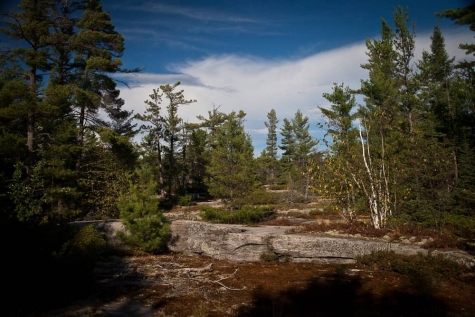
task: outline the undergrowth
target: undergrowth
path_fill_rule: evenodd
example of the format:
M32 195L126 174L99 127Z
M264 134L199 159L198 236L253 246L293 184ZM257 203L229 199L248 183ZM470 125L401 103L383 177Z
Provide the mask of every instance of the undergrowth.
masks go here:
M261 222L266 219L272 216L274 213L271 209L267 207L263 207L243 206L238 209L232 210L232 211L215 208L207 206L200 206L200 216L205 220L213 223L234 224L255 224Z

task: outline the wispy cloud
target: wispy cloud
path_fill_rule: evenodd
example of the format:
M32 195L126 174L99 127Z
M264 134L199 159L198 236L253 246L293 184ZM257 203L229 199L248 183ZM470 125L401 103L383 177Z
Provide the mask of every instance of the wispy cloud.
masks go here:
M213 56L175 66L172 70L177 74L153 74L123 75L122 79L130 79L141 86L122 90L121 94L125 101L127 109L134 109L136 113L142 113L145 109L144 101L152 91L160 85L179 81L187 99L196 99L197 103L185 106L179 109L179 115L189 122L197 122L197 115L206 115L214 106L220 106L220 110L227 113L242 110L247 113L245 125L247 131L251 133L257 156L265 145L266 131L264 126L269 110L275 109L280 122L285 118L292 118L298 109L310 118L311 130L316 131L316 123L322 120L318 106L329 107L328 101L322 97L323 93L330 92L334 83L343 83L353 88L359 88L360 80L367 78L367 71L359 66L367 61L366 48L364 42L355 44L298 59L267 60L258 58L232 55ZM463 52L457 48L459 43L467 41L467 33L452 33L446 36L446 44L449 55L455 56L459 59L466 58ZM417 49L415 59L420 59L422 49L430 50L430 34L417 36ZM315 132L315 137L322 137L324 132Z
M175 6L167 4L161 3L152 2L148 2L138 6L130 6L129 8L133 10L137 10L141 11L152 12L163 14L167 14L176 15L193 19L203 21L231 22L232 23L262 23L262 19L258 19L241 16L236 16L228 13L210 9L206 9L202 7L196 6L198 7Z

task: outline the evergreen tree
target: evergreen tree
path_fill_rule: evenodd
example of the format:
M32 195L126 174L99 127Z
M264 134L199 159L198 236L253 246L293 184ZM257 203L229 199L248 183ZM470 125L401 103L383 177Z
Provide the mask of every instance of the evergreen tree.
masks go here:
M279 121L277 118L276 113L273 108L267 115L268 121L264 123L268 131L266 142L266 147L265 152L262 153L261 156L266 162L267 175L265 181L271 184L275 184L277 171L278 167L277 154L278 147L277 140L277 125Z
M152 197L156 192L156 183L153 179L149 178L150 172L144 165L143 168L137 171L138 177L138 184L131 183L128 191L123 193L118 200L118 207L120 211L120 216L128 233L118 232L118 236L130 246L139 250L149 253L156 254L165 251L168 239L170 238L170 227L167 219L159 208L158 201Z
M464 25L468 25L473 32L475 30L474 26L475 20L475 4L456 9L448 9L442 12L436 13L437 17L442 17L449 18L455 21L456 24ZM458 48L465 50L467 55L471 54L475 56L475 43L461 43ZM474 61L468 62L471 66L475 65Z
M144 114L136 114L135 118L148 123L141 126L142 129L148 132L148 135L145 137L142 145L149 149L147 154L150 155L152 151L155 152L157 170L158 184L158 196L165 199L164 176L162 157L162 142L164 135L164 125L163 118L161 114L161 107L162 95L159 89L153 89L153 93L149 95L150 99L145 101L147 106Z
M168 144L168 192L171 196L172 190L173 176L180 174L176 168L175 162L176 148L176 144L180 141L178 137L182 126L182 119L177 115L178 107L196 102L196 100L186 100L183 94L183 90L175 92L174 90L180 85L180 81L171 86L169 84L160 86L162 92L168 100L167 110L168 116L164 119L165 139ZM181 151L185 151L183 147Z
M309 163L310 154L314 151L314 147L319 143L310 135L309 128L308 117L303 115L299 109L292 120L293 131L295 138L295 164L299 171L301 176L297 179L300 185L300 189L303 193L306 200L308 197L308 191L310 179L309 167L308 163Z
M233 112L226 116L226 120L223 125L216 130L216 136L211 153L210 164L207 169L207 172L210 176L206 183L212 196L223 199L232 205L235 200L243 197L251 192L255 181L255 177L253 173L253 148L251 139L249 135L245 133L243 124L244 112L241 111L237 114Z
M281 145L278 147L283 151L281 161L284 165L288 165L293 162L294 162L296 153L296 142L292 122L285 118L284 117L283 124L280 134L282 135L281 141Z
M76 24L78 31L73 41L74 61L75 68L72 82L76 85L74 96L74 101L78 114L78 143L81 148L84 144L84 137L89 126L106 126L107 124L100 120L97 116L98 111L101 107L107 109L106 105L117 98L116 84L108 74L118 72L122 64L120 57L124 50L124 39L116 30L111 22L110 13L102 11L102 5L99 0L89 0L81 18ZM77 159L77 168L79 172L81 168L82 153Z
M206 178L206 169L209 164L209 158L206 154L207 144L207 134L205 130L197 127L188 127L191 131L189 136L189 140L187 148L187 158L186 160L188 168L187 168L191 191L195 193L203 193L207 191L207 189L204 182Z
M277 125L279 121L277 118L275 109L272 109L267 115L268 121L264 123L268 131L266 142L266 151L271 159L277 160Z
M26 144L29 156L25 166L28 175L35 164L36 158L33 158L38 147L35 143L38 126L38 121L42 116L42 104L40 99L42 79L40 72L45 71L49 68L47 61L48 50L43 40L48 36L51 22L49 18L49 12L52 6L51 1L22 0L18 6L19 11L6 14L6 18L4 22L7 27L0 28L0 31L11 38L21 41L20 47L9 50L8 54L14 59L25 65L22 76L25 80L24 82L28 87L22 98L25 102L16 105L16 110L17 114L21 114L22 120L25 124Z
M332 93L324 93L323 97L327 99L331 104L330 109L319 107L319 108L326 120L327 132L325 136L331 136L331 140L326 142L327 147L331 153L326 157L323 165L317 166L319 170L319 185L317 190L327 196L334 198L336 202L342 209L342 213L347 220L351 221L356 218L355 203L356 205L357 194L355 188L354 178L358 170L361 166L355 157L357 153L357 131L353 123L357 116L355 110L356 106L356 102L354 94L349 87L334 84Z
M455 134L455 128L454 124L457 116L457 111L452 103L450 82L454 71L454 62L455 58L449 58L448 54L445 47L445 40L437 24L431 37L431 52L423 51L422 60L417 64L420 71L419 75L422 88L421 98L426 101L428 109L422 109L426 112L434 115L437 122L438 130L454 141Z

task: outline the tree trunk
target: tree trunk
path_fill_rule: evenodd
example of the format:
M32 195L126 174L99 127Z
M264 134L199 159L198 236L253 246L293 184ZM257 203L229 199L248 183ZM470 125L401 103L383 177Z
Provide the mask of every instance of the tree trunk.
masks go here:
M158 173L159 181L158 179L159 187L159 195L161 199L164 199L165 197L164 183L163 174L163 169L161 153L160 139L159 132L157 132L157 150L158 158L157 156L158 164Z

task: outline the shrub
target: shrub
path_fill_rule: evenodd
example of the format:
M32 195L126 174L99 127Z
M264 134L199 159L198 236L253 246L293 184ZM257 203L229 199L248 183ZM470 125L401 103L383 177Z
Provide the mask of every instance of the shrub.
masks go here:
M259 207L243 206L240 208L232 211L224 210L206 206L201 206L200 209L201 212L200 215L204 220L209 221L215 223L238 224L253 224L258 223L262 221L266 218L273 214L273 212L263 207Z
M326 204L315 208L309 211L309 215L314 216L324 216L335 215L340 216L341 214L337 207L334 205Z
M289 211L287 214L288 217L299 218L305 217L304 216L305 214L303 212L299 211Z
M237 198L232 201L232 205L237 207L241 206L250 205L274 205L279 204L282 199L282 194L275 192L268 192L264 190L257 190L252 192L244 197Z
M475 239L475 217L465 215L449 214L447 217L447 225L453 232L459 236L469 239Z
M179 195L177 199L177 204L180 206L189 206L192 200L192 196L190 195Z
M278 255L273 252L265 252L260 255L260 260L264 262L273 262L278 260Z
M117 233L118 237L128 245L145 252L154 254L162 252L166 249L166 243L170 236L170 229L168 221L161 210L159 210L157 199L153 197L155 185L152 182L140 189L135 185L131 185L128 193L121 196L118 203L121 218L128 233L120 232Z
M68 257L75 258L81 258L89 260L96 260L101 253L106 249L106 242L104 238L104 233L97 230L92 225L88 225L79 229L77 233L68 241L64 243L60 251L56 255L57 257L64 258Z
M285 184L273 184L275 185L271 185L267 188L269 188L269 190L285 190L287 189L287 185Z

